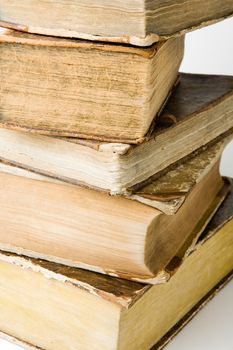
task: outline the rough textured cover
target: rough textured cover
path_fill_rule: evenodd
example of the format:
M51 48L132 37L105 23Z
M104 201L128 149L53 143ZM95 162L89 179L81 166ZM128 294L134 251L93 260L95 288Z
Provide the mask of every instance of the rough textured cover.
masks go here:
M197 152L193 154L183 163L174 167L163 175L159 176L157 174L149 180L149 184L140 185L128 190L128 195L130 199L133 199L156 208L169 215L176 213L185 201L191 191L202 179L209 170L219 159L224 148L231 138L233 138L233 133L231 136L226 138L211 146L207 147L199 153Z
M216 75L195 74L191 74L181 73L182 84L178 85L178 86L168 103L164 113L168 113L175 116L177 122L180 122L192 114L197 112L210 106L218 103L218 99L220 99L229 93L233 94L233 80L232 76Z

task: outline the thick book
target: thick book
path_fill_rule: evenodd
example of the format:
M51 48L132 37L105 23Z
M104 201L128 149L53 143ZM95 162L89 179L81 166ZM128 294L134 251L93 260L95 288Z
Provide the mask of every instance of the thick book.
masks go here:
M205 307L207 303L213 299L233 278L233 270L227 275L198 302L195 306L170 329L150 350L161 350L181 331L198 313L201 310ZM38 348L15 337L0 331L0 338L11 343L22 347L27 350L38 350Z
M43 134L88 138L103 140L115 140L133 143L142 141L147 133L166 100L177 78L179 66L183 57L184 45L184 38L171 39L154 45L148 48L129 47L121 45L107 44L26 34L15 31L4 31L0 36L0 46L1 50L0 67L1 93L0 98L0 125L12 128L20 129Z
M188 313L205 298L209 298L210 291L214 292L213 288L226 280L233 268L233 196L231 195L225 202L199 240L190 254L185 258L176 272L167 283L159 285L149 286L78 269L71 268L57 264L4 252L0 252L0 267L1 275L0 294L1 302L0 325L1 336L23 345L29 349L59 350L70 349L139 350L148 350L164 336L173 327Z
M146 283L157 283L158 279L166 278L166 271L171 270L174 262L173 258L179 254L181 258L200 234L223 200L229 190L228 181L221 178L219 174L219 161L220 155L213 145L213 154L208 149L203 156L187 162L187 166L179 171L184 181L178 185L174 179L178 177L175 170L157 186L157 201L163 204L169 197L169 186L171 191L170 196L171 200L178 197L180 207L174 215L168 215L159 210L147 205L121 197L112 197L104 193L61 182L4 164L0 164L0 203L1 207L0 216L1 225L0 236L0 249L91 270L132 280L142 281ZM163 198L161 190L165 191ZM162 188L166 180L166 187Z
M199 75L191 74L181 74L179 85L173 93L164 111L158 119L158 124L151 135L143 143L136 146L128 144L103 142L70 138L61 138L36 135L18 130L0 129L0 160L34 172L59 179L64 181L89 187L104 190L112 194L120 194L132 192L132 187L140 187L141 183L197 150L233 129L233 77L227 76Z
M175 214L187 199L190 192L204 177L207 173L219 160L226 146L233 137L233 132L226 137L221 138L218 142L208 145L186 157L184 161L179 164L172 166L172 168L162 174L156 174L151 178L138 186L133 187L128 189L128 191L122 194L121 197L127 198L147 205L160 210L164 213L170 215ZM36 180L60 184L65 183L51 176L50 177L41 175L36 172L29 171L20 165L16 166L14 162L11 163L4 158L0 163L0 171L6 172L15 175L32 178ZM2 139L2 145L3 143L6 150L8 146ZM77 184L75 186L84 187Z
M127 43L142 46L147 46L158 40L163 40L169 37L179 35L191 30L216 22L233 14L233 7L232 0L195 0L181 1L171 0L161 1L155 0L151 1L141 0L126 1L114 0L85 0L81 1L67 0L63 1L59 0L48 0L44 1L32 0L14 0L8 1L4 0L0 0L0 25L5 27L33 33L96 40L101 41Z

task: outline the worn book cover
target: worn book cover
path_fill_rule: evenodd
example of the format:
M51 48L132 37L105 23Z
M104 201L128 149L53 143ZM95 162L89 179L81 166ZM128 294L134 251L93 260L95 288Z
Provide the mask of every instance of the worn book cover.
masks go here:
M161 1L155 0L151 1L143 0L119 1L121 0L84 0L80 1L68 0L63 1L59 0L50 0L42 1L32 0L10 1L0 0L0 25L9 28L15 29L26 32L64 37L70 37L100 41L125 43L142 46L147 46L159 40L163 40L172 36L176 36L187 32L216 22L233 14L233 5L231 0L194 0L182 0L178 1L172 0Z
M1 51L0 62L0 125L4 127L19 129L41 134L97 139L99 140L141 142L147 133L167 99L177 79L178 70L183 57L184 47L184 37L176 38L161 42L147 48L130 47L122 45L98 43L93 42L27 34L15 31L6 31L0 34L0 47Z
M227 180L222 179L219 173L219 159L221 151L221 146L217 145L211 150L206 150L202 156L194 158L178 169L172 171L162 178L168 183L165 189L162 182L155 180L151 186L145 186L144 192L136 194L138 200L132 200L118 196L109 196L108 194L61 182L14 167L1 163L0 172L1 185L0 190L0 218L2 230L0 230L0 249L27 255L99 272L132 280L142 281L146 283L156 283L158 278L166 279L166 270L174 270L170 267L173 256L183 256L184 252L183 245L189 246L195 238L199 236L229 191L229 184ZM180 175L184 180L179 182L173 180ZM160 206L163 212L155 207ZM179 253L181 248L183 252Z
M172 335L168 332L172 327L174 332L194 314L202 304L225 283L233 268L233 207L231 194L225 202L198 241L168 282L150 287L139 283L119 279L43 261L1 252L0 257L0 267L1 277L0 294L1 302L0 324L1 336L25 346L29 349L60 350L78 348L84 349L123 350L147 350L155 344L161 347L159 340L163 337L163 342Z
M68 138L51 137L20 131L18 125L17 130L0 128L0 160L39 174L49 176L70 183L108 192L112 194L122 194L139 188L159 173L163 172L174 163L181 162L191 154L212 142L216 142L219 138L224 139L227 135L233 132L233 78L229 76L223 76L188 74L181 74L179 84L170 99L162 114L157 120L157 125L143 143L136 146L128 144L103 142L99 141ZM7 123L1 126L9 126Z

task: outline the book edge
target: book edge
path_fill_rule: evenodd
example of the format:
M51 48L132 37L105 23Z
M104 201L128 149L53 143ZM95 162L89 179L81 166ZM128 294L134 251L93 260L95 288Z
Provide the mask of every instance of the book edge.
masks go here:
M107 36L95 35L79 32L67 30L56 30L48 28L36 27L28 26L10 22L4 21L0 21L0 26L11 30L15 30L20 31L26 33L30 33L39 35L54 36L61 36L72 39L72 38L84 40L88 40L96 42L101 42L117 44L123 44L134 45L138 47L145 47L150 46L158 42L170 39L176 37L184 35L189 32L217 23L233 16L233 12L220 17L204 21L193 26L188 27L179 31L165 35L160 35L156 33L152 32L148 33L145 37L141 37L130 35L126 35L118 37L116 36Z
M140 145L145 142L149 142L155 140L157 136L167 131L167 129L156 132L155 127L156 121L159 115L163 116L160 110L155 116L152 122L149 130L145 136L139 138L129 139L108 138L107 136L101 135L88 134L75 132L75 133L62 130L46 130L27 127L16 124L5 122L0 122L0 128L6 128L6 129L19 131L53 137L68 138L75 138L86 139L90 141L98 141L103 143L96 147L98 151L106 151L118 154L121 156L128 154L133 148ZM180 125L185 123L196 115L202 113L223 102L229 98L232 98L233 94L232 89L226 93L215 99L194 112L190 114L183 120L170 126L169 129L176 127L176 125ZM173 87L177 85L177 79ZM163 104L162 109L165 107Z
M62 283L66 283L75 287L82 289L91 294L117 304L126 309L131 307L137 300L141 296L145 293L148 288L151 288L151 284L157 284L166 283L175 272L176 272L177 268L172 271L168 271L164 270L157 274L154 278L145 280L131 279L133 283L138 283L139 288L134 290L129 296L126 295L118 296L112 293L112 292L100 290L98 287L95 287L89 283L70 277L64 275L64 274L50 270L42 266L39 262L40 259L34 259L37 261L33 262L34 258L7 252L8 251L0 251L0 260L20 267L24 269L30 270L34 272L42 274L45 278L50 279L56 280ZM195 244L194 245L189 255L194 252L208 240L212 238L216 234L233 218L233 215L231 215L225 220L217 227L212 231L211 231L202 239ZM224 189L229 191L229 185ZM179 264L178 268L181 266ZM115 276L114 278L120 276Z
M63 48L71 48L83 50L96 50L104 52L130 54L140 56L147 59L152 59L161 48L166 45L166 41L156 42L152 45L148 47L141 47L124 45L120 45L120 43L114 42L104 42L104 40L99 40L94 42L90 40L83 40L68 38L57 36L42 35L38 33L36 34L23 30L23 26L13 24L13 26L9 23L0 20L0 27L7 28L2 32L0 32L0 44L12 44L10 43L16 44L34 46L41 46Z
M227 275L213 288L186 314L183 318L162 337L160 341L155 344L150 350L162 350L181 330L197 315L199 311L206 306L208 302L212 300L233 278L233 271ZM46 350L39 347L35 346L8 334L0 331L0 338L11 343L22 347L28 350Z

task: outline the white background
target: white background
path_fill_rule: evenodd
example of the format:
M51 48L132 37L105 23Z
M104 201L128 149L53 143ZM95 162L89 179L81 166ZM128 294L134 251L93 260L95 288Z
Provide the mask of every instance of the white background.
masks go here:
M165 349L168 350L233 350L233 280L181 331ZM233 17L222 22L191 33L186 36L186 44L185 57L181 67L181 71L186 72L209 74L218 74L233 75ZM233 177L233 141L226 148L222 158L221 167L221 171L222 175Z
M233 281L191 321L166 348L166 350L233 350ZM186 72L233 75L233 18L228 20L191 33L186 36L186 46L185 57L181 67L181 71ZM222 159L221 170L222 174L233 177L233 141L225 151ZM21 348L0 340L0 350L20 350Z

